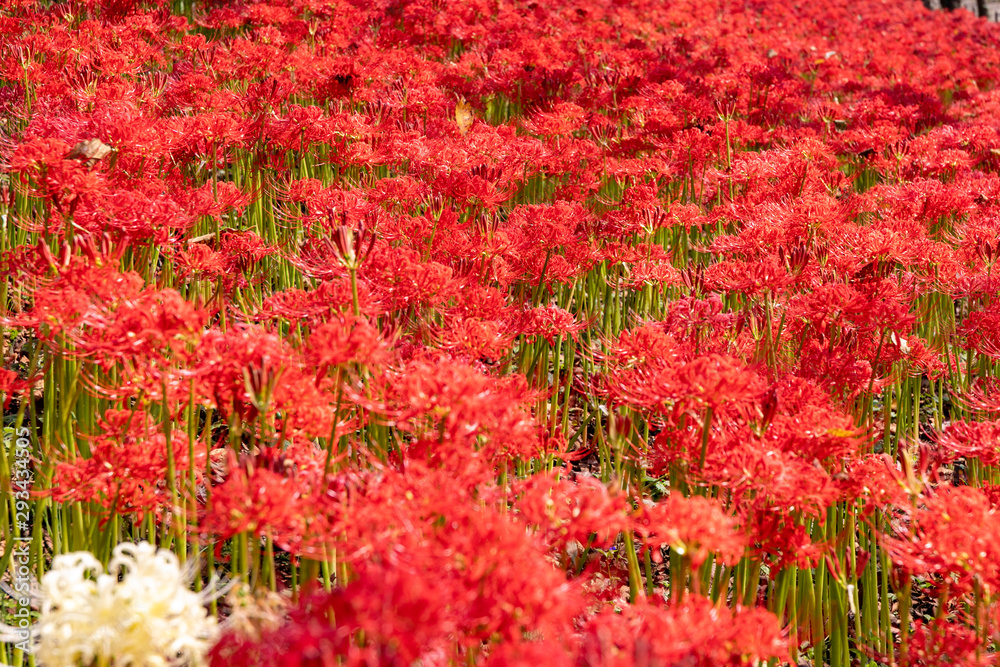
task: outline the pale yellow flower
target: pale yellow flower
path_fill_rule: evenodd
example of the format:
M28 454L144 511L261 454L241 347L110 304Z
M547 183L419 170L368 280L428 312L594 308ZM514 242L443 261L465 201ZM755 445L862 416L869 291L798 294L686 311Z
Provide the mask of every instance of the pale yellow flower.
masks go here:
M36 640L35 655L38 663L47 667L65 667L94 664L116 667L152 667L199 664L218 633L216 619L207 614L204 596L190 590L192 571L182 569L175 554L144 542L139 544L124 543L115 548L107 573L96 558L85 552L57 556L41 583L42 599L41 617L35 630Z

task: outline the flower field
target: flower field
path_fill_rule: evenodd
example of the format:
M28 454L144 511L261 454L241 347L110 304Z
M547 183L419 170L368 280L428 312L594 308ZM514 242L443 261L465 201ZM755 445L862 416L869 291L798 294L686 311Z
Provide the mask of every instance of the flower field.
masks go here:
M0 324L4 448L0 448L0 663L49 667L175 665L454 665L620 667L811 664L836 666L993 665L1000 622L1000 270L1000 84L1000 27L963 12L928 12L918 1L604 0L279 0L265 3L7 0L0 8Z

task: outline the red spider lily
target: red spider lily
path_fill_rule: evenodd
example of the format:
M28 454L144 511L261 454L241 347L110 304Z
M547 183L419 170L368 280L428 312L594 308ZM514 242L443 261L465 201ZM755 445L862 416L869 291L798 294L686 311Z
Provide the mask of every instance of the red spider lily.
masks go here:
M550 640L529 640L517 642L505 643L498 646L492 647L484 664L506 667L524 666L540 664L548 664L554 667L569 667L574 664L574 656L566 650L562 643Z
M685 498L675 493L655 505L640 508L635 517L636 528L646 548L651 548L654 561L660 562L660 549L666 545L689 561L693 570L697 571L710 554L716 554L722 563L732 565L741 558L747 543L746 537L738 533L735 520L724 512L718 504L704 497Z
M688 362L661 368L639 367L627 370L615 378L614 386L608 389L623 402L636 406L664 408L668 404L676 405L675 411L703 406L718 410L727 406L738 412L760 392L760 378L733 359L722 355L711 354L696 356Z
M976 378L966 391L957 397L959 401L970 409L982 411L992 415L1000 412L1000 384L994 378Z
M452 612L440 604L442 594L441 581L405 575L397 571L368 566L362 572L362 579L333 594L318 594L306 601L290 615L289 622L276 631L267 632L257 642L230 632L212 651L212 664L231 664L235 661L249 665L289 664L297 665L341 663L351 665L410 665L416 660L435 661L460 658L463 652L473 656L472 646L462 649L454 642L455 633L463 629ZM503 642L500 647L509 647L512 642Z
M213 250L209 245L202 243L191 243L184 249L177 252L175 259L179 276L185 278L192 276L207 280L215 280L224 276L226 259L222 253Z
M696 353L703 351L724 354L728 346L718 333L733 328L737 319L736 315L724 312L722 301L715 295L711 295L704 299L698 299L691 297L679 299L672 301L661 322L663 329L677 339L692 342Z
M906 651L898 659L900 665L928 667L935 665L961 665L971 667L992 664L990 656L984 653L974 630L943 618L927 621L917 620Z
M576 339L577 333L586 327L586 323L576 322L572 314L560 308L551 306L547 307L533 308L524 312L512 326L516 332L525 336L531 341L536 337L540 337L551 345L557 336L567 336Z
M378 331L365 318L342 315L338 318L320 325L312 332L306 344L306 358L309 366L317 368L317 376L325 375L327 369L334 367L344 367L351 363L366 366L376 366L388 361L388 353Z
M356 567L357 579L332 597L345 605L337 615L338 625L364 630L372 640L407 650L407 664L420 654L452 653L459 647L470 648L492 639L517 640L530 630L554 638L564 637L581 608L575 588L566 583L565 576L546 563L536 563L533 576L547 585L538 587L520 577L520 567L543 554L543 547L518 524L495 510L464 502L470 492L453 483L452 471L435 471L411 464L405 474L389 471L380 477L371 477L346 498L342 522L346 556ZM482 551L483 543L492 547Z
M733 612L715 607L709 599L689 595L681 605L674 606L655 602L628 606L621 615L605 611L585 626L585 642L580 652L585 665L625 666L647 664L738 665L747 665L772 658L787 660L787 649L776 618L762 609L752 609Z
M352 305L352 288L348 277L321 282L315 289L305 290L294 288L276 293L266 298L256 315L261 320L281 318L306 322L322 322L328 319L339 317L341 313L349 311ZM363 314L383 314L383 310L372 303L370 294L365 285L359 285L358 293L359 309Z
M383 302L389 311L406 311L411 308L430 308L444 303L456 293L457 283L450 268L435 262L421 262L416 252L383 250L377 246L360 273L367 283L375 298Z
M205 468L205 448L196 445L191 449L184 431L173 430L168 443L166 436L157 424L150 424L145 416L123 410L105 412L101 433L93 438L89 445L90 457L58 461L55 467L54 478L57 482L49 493L58 502L81 501L92 503L107 510L101 517L103 523L115 515L136 514L140 520L150 511L158 518L174 513L170 491L164 482L169 467L167 447L172 449L173 467L177 478L168 482L174 487L180 487L190 468L194 466L196 482L201 480L201 473ZM188 453L193 450L196 459L192 462Z
M253 198L252 194L241 191L232 184L224 182L214 184L214 192L211 184L207 184L197 190L179 193L179 201L193 217L209 216L215 218L221 218L223 214L231 210L239 211L248 205Z
M0 370L0 391L4 396L4 410L7 410L11 402L15 395L20 393L33 385L33 381L20 379L16 372L8 370Z
M285 549L299 554L308 529L316 530L301 482L288 472L295 471L279 464L277 472L261 466L252 458L239 459L231 450L228 454L228 476L222 484L214 486L210 503L199 523L200 529L223 540L245 531L257 537L265 534L275 538L276 544Z
M457 355L464 354L472 358L494 362L506 356L511 350L514 343L515 335L505 323L470 317L466 318L456 317L441 330L430 334L436 348L451 351Z
M121 236L138 244L152 242L167 245L180 233L189 229L194 224L194 217L177 201L168 195L169 184L165 183L147 183L142 189L134 188L110 190L102 196L85 199L76 209L73 217L74 227L95 232L105 232L115 229Z
M1000 460L1000 422L995 421L983 422L974 422L958 421L951 423L944 432L937 436L936 441L946 461L954 460L960 457L977 457L988 465L997 465Z
M967 347L993 358L1000 356L1000 339L998 339L998 326L1000 326L1000 311L996 304L992 304L983 311L970 313L965 319L957 333L965 336Z
M535 475L515 487L519 496L514 505L520 518L529 526L537 527L537 533L545 543L558 550L564 550L573 542L602 548L612 545L621 532L630 529L630 522L627 517L625 497L609 492L606 486L593 478L577 476L574 480L557 478L552 475Z
M283 428L315 437L329 437L335 427L341 428L337 421L337 396L325 384L317 387L315 369L308 371L303 367L303 360L283 340L256 327L233 328L224 335L216 329L205 333L190 354L187 368L180 375L179 391L183 394L193 388L195 400L207 402L226 419L238 418L249 424L261 418L266 424L281 412Z
M866 500L866 513L870 513L874 508L899 507L909 504L911 499L907 481L901 478L897 467L883 455L868 455L851 462L849 466L848 478L844 483L849 497L858 497Z
M271 246L253 232L236 232L228 231L222 237L222 254L226 256L226 270L241 273L246 273L265 257L276 253L277 249Z
M104 189L104 181L97 172L92 172L80 161L66 157L71 154L70 147L61 141L50 139L38 139L32 142L21 144L10 159L10 170L20 173L20 184L29 189L36 196L49 202L54 209L63 216L72 217L77 207L83 199L95 195ZM47 219L44 227L47 234L50 227Z
M853 419L841 410L814 384L797 377L787 377L782 384L775 388L773 413L770 419L765 420L767 426L764 440L773 444L782 451L794 454L807 461L827 462L835 466L854 459L865 442L865 435L853 424Z
M538 445L530 413L525 409L537 396L520 376L498 379L483 375L470 366L430 356L414 359L393 381L392 391L398 396L399 413L395 416L397 425L403 429L438 433L440 441L463 443L480 433L492 435L489 445L499 453L506 450L519 453L534 452L532 447Z
M1000 526L986 497L976 489L966 487L944 488L934 495L920 498L916 507L907 512L907 521L896 528L895 533L887 542L887 547L897 565L908 573L941 577L941 585L950 587L953 592L969 591L974 582L990 591L995 590L1000 583L1000 572L997 568L996 547L996 534Z
M816 568L829 553L831 545L823 541L815 541L810 535L807 526L808 518L804 512L785 512L777 511L763 503L758 503L755 507L749 508L743 517L752 547L753 556L768 564L777 571L790 566L801 568Z
M43 337L52 340L59 339L73 342L80 356L90 356L107 368L122 360L151 359L165 359L183 351L196 337L206 318L205 312L182 298L176 291L142 287L142 279L134 273L120 274L110 266L90 265L76 260L59 272L59 276L45 287L35 290L35 303L32 311L17 318L18 325L35 327Z

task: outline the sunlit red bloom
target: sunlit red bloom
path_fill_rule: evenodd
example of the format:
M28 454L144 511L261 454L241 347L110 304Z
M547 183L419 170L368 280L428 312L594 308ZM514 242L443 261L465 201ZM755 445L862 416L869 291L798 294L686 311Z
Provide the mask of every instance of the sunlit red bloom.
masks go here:
M746 536L737 531L736 520L724 512L718 504L704 497L685 498L676 492L652 506L644 506L635 514L635 528L642 538L643 544L652 550L654 561L661 558L660 548L670 547L671 551L689 559L693 568L698 569L710 554L717 554L721 563L732 565L742 557L747 543Z
M170 463L167 456L172 456L176 478L172 482L175 489L182 486L193 466L195 480L201 484L205 463L205 446L199 442L190 447L185 432L171 428L169 444L173 455L168 455L166 435L158 424L148 422L148 417L127 410L108 410L100 423L102 432L87 445L91 456L59 461L55 467L52 497L59 502L80 501L92 503L107 510L101 517L104 522L114 514L125 515L134 513L142 518L150 511L159 518L171 513L178 520L166 479ZM189 457L192 450L195 455L194 461Z
M577 476L574 480L539 474L531 476L522 485L515 506L519 517L530 527L537 528L538 534L545 542L559 549L564 549L572 542L600 547L610 546L622 531L631 529L624 495L611 493L604 484L594 478Z
M627 606L620 615L606 610L585 626L585 639L580 653L585 664L619 667L644 664L680 665L687 664L708 667L712 665L749 665L772 658L787 659L787 647L776 618L765 610L757 608L734 611L717 607L709 600L698 596L687 596L681 605L670 605L655 601Z
M886 545L895 563L907 573L941 577L941 585L948 585L957 590L968 590L974 581L992 591L1000 587L1000 573L998 569L997 546L1000 542L1000 522L986 496L978 490L970 487L944 488L919 500L917 507L910 510L894 528L894 534Z

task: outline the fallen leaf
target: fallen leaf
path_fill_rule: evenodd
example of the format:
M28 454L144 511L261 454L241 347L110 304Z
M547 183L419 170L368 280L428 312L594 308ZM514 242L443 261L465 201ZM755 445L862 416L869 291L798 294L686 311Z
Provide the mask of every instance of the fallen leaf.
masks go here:
M457 103L455 113L455 119L458 125L459 130L462 135L466 135L474 122L471 106L463 99Z
M79 142L65 157L68 159L78 159L86 162L87 166L90 167L108 155L113 149L98 139L94 138L89 140Z

